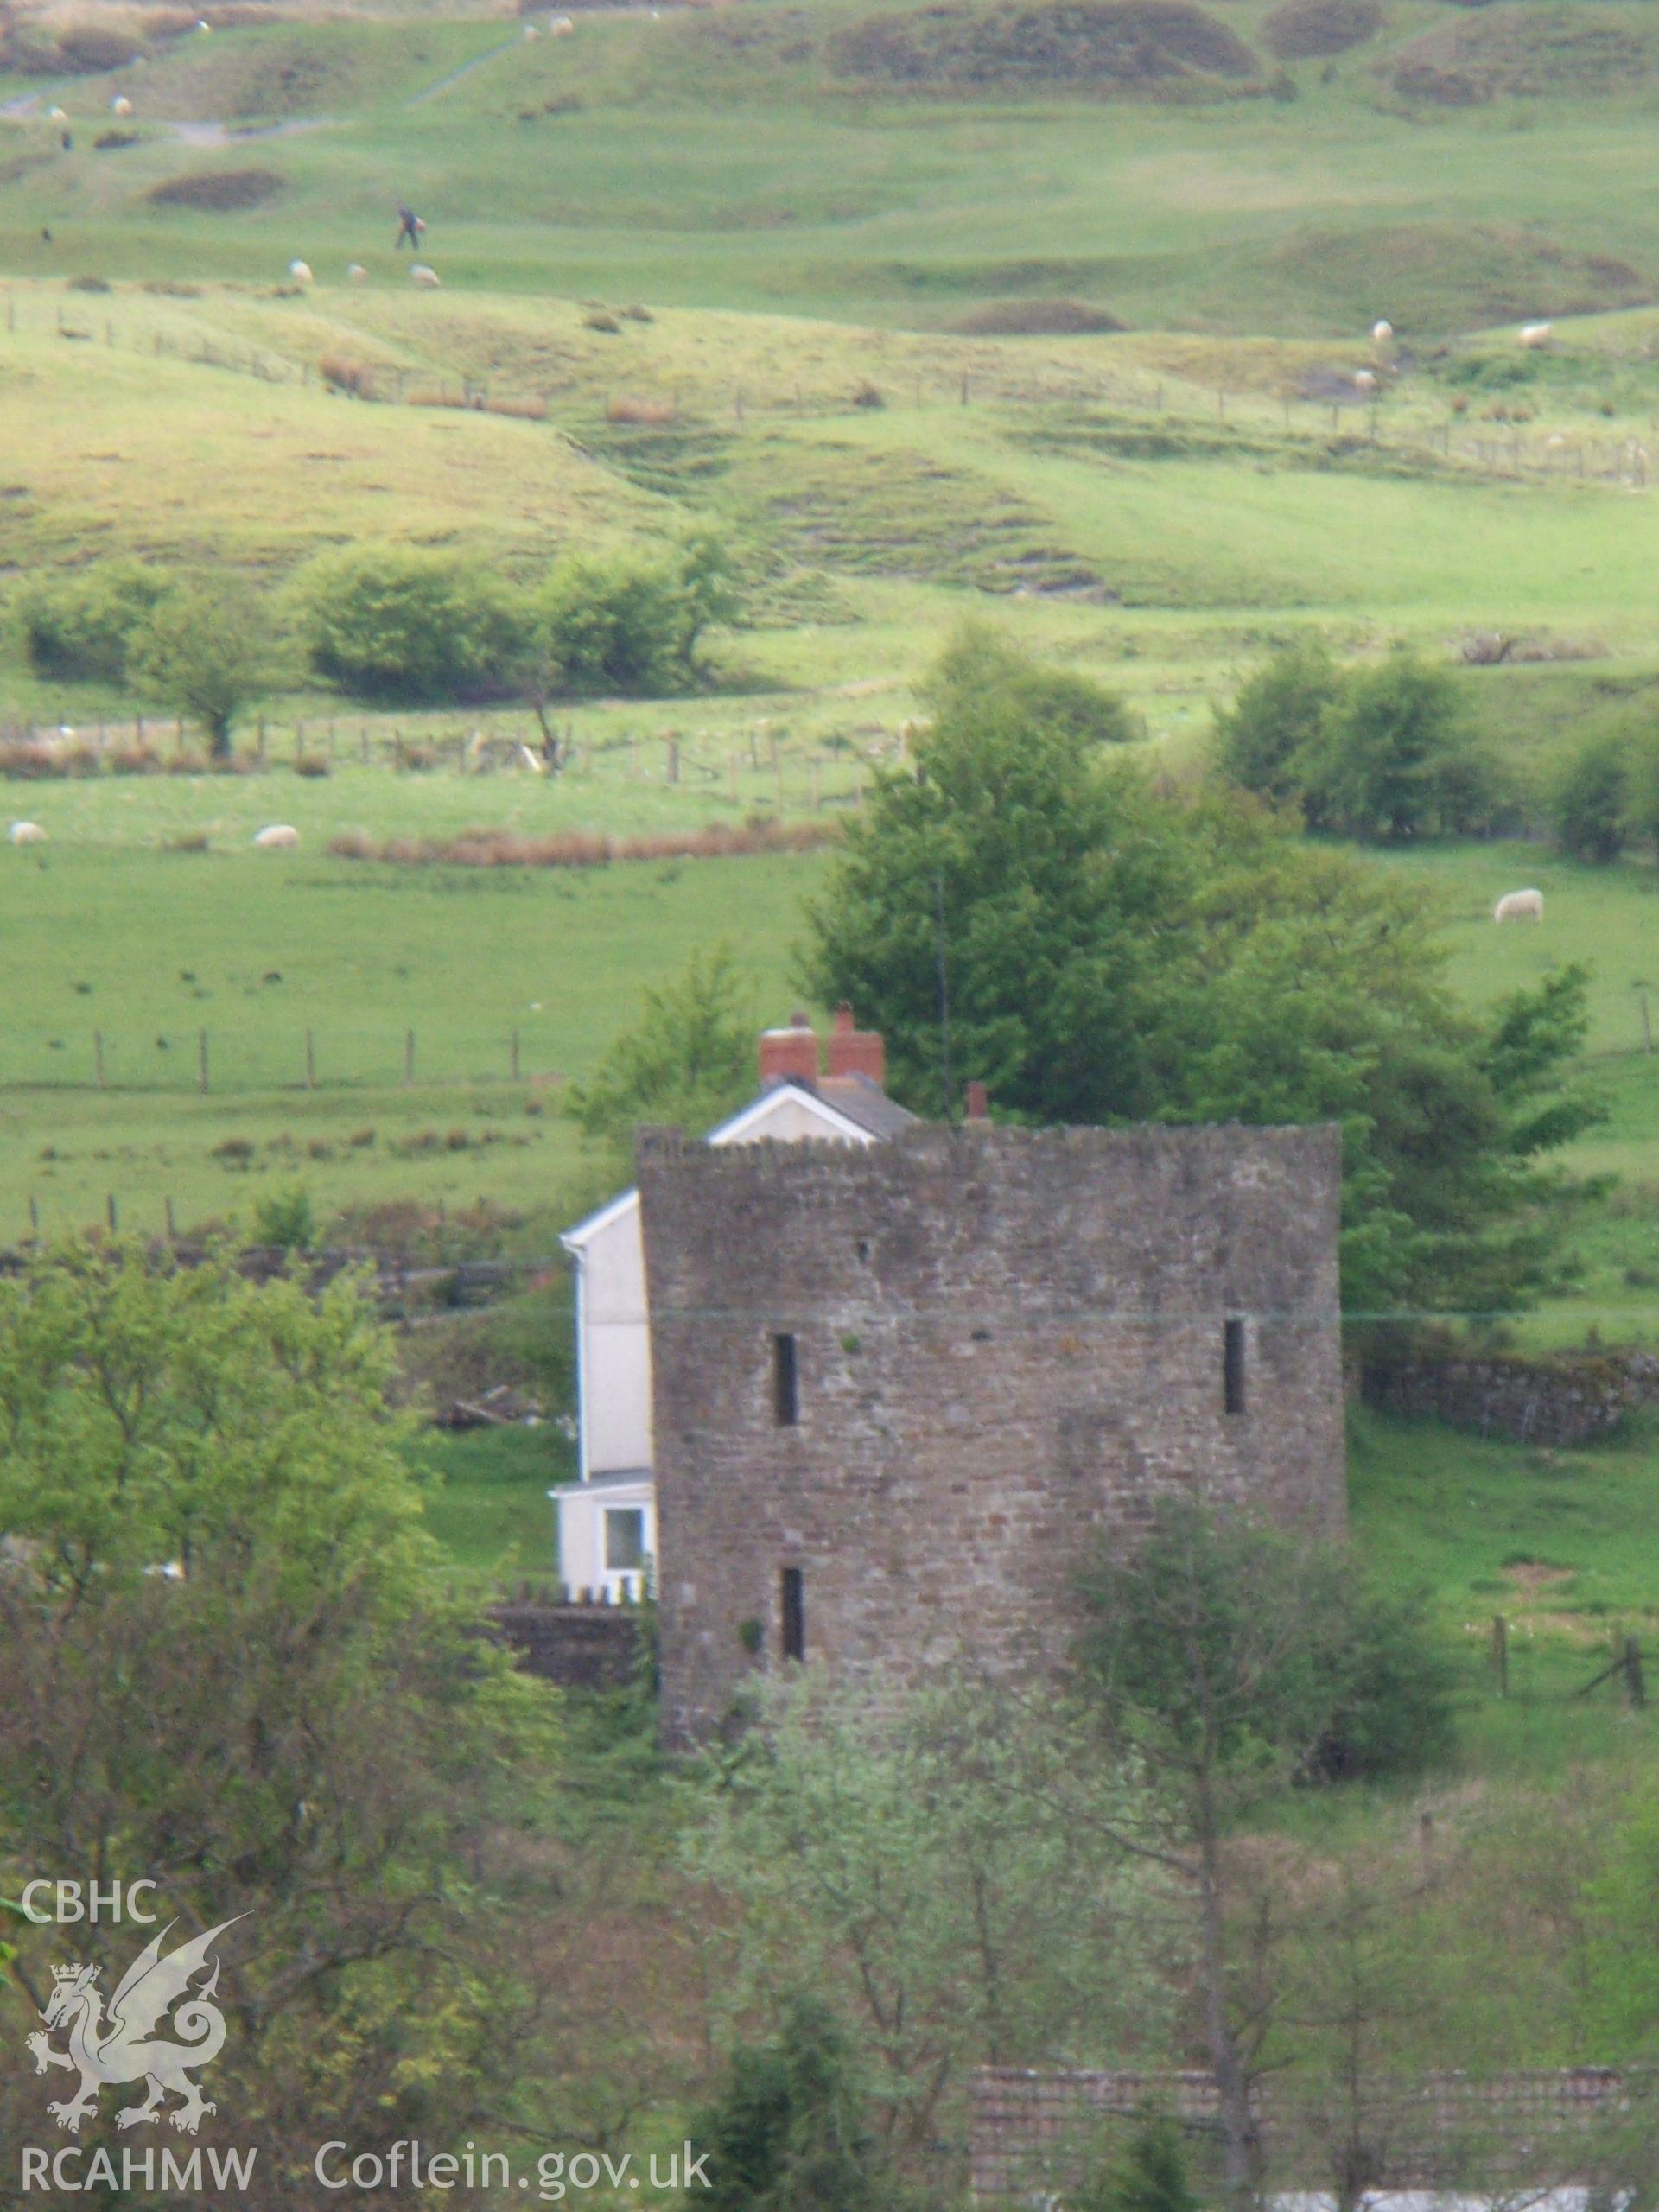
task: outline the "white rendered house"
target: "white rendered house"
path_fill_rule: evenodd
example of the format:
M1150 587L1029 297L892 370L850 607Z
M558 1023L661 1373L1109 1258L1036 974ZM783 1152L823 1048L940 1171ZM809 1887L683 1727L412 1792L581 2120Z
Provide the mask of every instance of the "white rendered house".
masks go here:
M656 1550L650 1337L639 1194L632 1189L617 1197L561 1237L575 1267L580 1479L549 1492L556 1505L561 1580L574 1590L596 1592L613 1602L644 1595ZM804 1014L760 1038L760 1095L708 1135L709 1144L809 1141L865 1145L883 1140L915 1118L885 1094L885 1051L880 1036L855 1029L850 1007L837 1010L822 1073L819 1040Z

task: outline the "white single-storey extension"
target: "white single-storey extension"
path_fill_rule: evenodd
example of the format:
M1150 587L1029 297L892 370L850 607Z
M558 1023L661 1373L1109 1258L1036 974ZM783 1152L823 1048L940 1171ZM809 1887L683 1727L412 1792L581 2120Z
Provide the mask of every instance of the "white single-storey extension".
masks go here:
M575 1277L579 1480L550 1491L557 1510L560 1578L571 1590L593 1592L614 1603L644 1595L656 1549L650 1336L639 1192L629 1189L563 1235L561 1242L572 1258ZM887 1138L916 1118L886 1096L884 1040L855 1027L850 1007L838 1008L821 1073L820 1042L804 1014L760 1038L760 1095L708 1135L707 1142L720 1146L770 1141L867 1145Z

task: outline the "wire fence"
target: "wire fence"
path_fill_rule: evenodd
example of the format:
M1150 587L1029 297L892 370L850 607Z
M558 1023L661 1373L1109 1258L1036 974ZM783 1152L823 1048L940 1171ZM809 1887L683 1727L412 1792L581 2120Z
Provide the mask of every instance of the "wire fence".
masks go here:
M272 1027L261 1024L256 1028L175 1027L143 1033L93 1028L46 1036L13 1033L0 1043L0 1090L39 1090L86 1093L216 1096L433 1090L497 1084L534 1090L563 1080L543 1030L467 1031L354 1024L350 1028Z
M861 372L774 376L764 383L658 372L648 394L626 390L571 359L565 374L548 368L535 378L289 355L273 347L188 328L125 330L86 292L32 314L9 290L0 308L5 334L54 331L65 340L141 353L272 384L323 389L369 404L493 413L548 424L566 435L674 435L763 418L845 416L890 406L1083 412L1106 410L1246 444L1264 436L1324 454L1370 448L1396 462L1500 477L1540 476L1646 489L1650 460L1645 433L1593 431L1567 417L1551 426L1524 403L1489 403L1490 421L1471 416L1460 394L1450 400L1393 382L1394 359L1357 346L1355 358L1375 365L1306 377L1298 392L1231 386L1156 370L1025 359L962 338L949 354L918 351L895 358L885 336L874 336Z

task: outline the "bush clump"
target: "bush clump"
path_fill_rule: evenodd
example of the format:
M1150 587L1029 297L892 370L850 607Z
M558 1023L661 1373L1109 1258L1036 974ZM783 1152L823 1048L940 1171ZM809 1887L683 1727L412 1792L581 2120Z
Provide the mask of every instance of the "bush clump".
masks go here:
M482 699L508 692L529 639L526 612L520 600L474 563L437 552L382 544L344 548L314 559L301 573L292 590L296 626L314 669L356 696L407 702Z
M1217 715L1219 766L1229 781L1281 804L1300 804L1309 828L1373 842L1395 842L1418 836L1465 834L1490 827L1503 804L1497 772L1485 749L1464 717L1453 675L1401 649L1374 667L1343 671L1320 645L1305 643L1277 654L1242 687L1231 710Z
M34 674L53 680L121 682L127 674L129 653L134 640L169 587L167 576L136 561L106 561L74 574L32 579L18 588L11 603L12 624L23 656Z
M1637 727L1599 733L1587 739L1563 769L1552 795L1551 828L1561 849L1578 860L1602 865L1613 861L1630 845L1645 845L1659 852L1659 731Z
M736 612L737 598L727 552L716 539L696 534L664 555L569 551L557 561L535 601L535 637L548 689L578 694L654 695L683 688L695 677L699 643L707 627Z

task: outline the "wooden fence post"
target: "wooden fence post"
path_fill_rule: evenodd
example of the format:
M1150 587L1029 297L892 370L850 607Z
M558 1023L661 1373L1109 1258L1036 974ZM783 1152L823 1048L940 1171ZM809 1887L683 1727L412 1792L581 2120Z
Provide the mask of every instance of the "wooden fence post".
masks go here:
M406 1031L404 1057L404 1084L406 1087L412 1086L414 1080L416 1050L416 1034L412 1027Z
M1626 1637L1624 1653L1624 1676L1626 1703L1633 1710L1643 1709L1646 1702L1644 1674L1639 1641L1633 1634Z
M95 1084L97 1090L103 1090L105 1087L105 1081L102 1031L93 1030L93 1046Z
M118 1234L118 1214L117 1200L114 1194L109 1194L106 1199L106 1215L108 1226L111 1235Z
M164 1199L164 1214L167 1239L170 1244L175 1243L177 1236L174 1198L169 1195Z
M205 1096L209 1091L209 1055L208 1033L204 1028L199 1032L198 1077L199 1090Z
M520 1079L520 1039L518 1029L514 1028L510 1034L510 1067L511 1079L516 1083Z
M1491 1640L1491 1664L1497 1684L1497 1694L1501 1697L1507 1697L1509 1693L1509 1660L1507 1621L1502 1614L1494 1615Z

